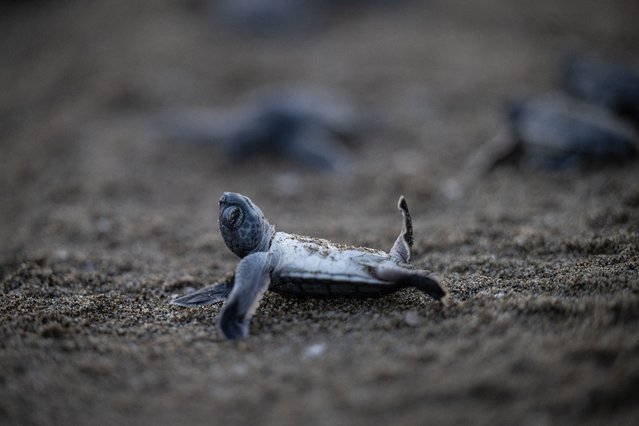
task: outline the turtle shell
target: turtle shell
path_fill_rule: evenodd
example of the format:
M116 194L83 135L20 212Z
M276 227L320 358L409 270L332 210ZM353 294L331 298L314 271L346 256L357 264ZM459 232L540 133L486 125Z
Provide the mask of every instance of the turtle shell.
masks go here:
M587 101L598 104L632 120L639 125L639 72L623 64L605 61L589 57L572 56L566 59L563 67L564 87L570 93Z
M393 258L383 251L337 244L323 239L300 236L277 231L271 244L271 251L277 260L271 276L270 290L289 295L312 296L342 296L371 297L383 295L396 291L402 287L396 283L380 280L375 275L376 268L388 263L396 264ZM409 265L402 265L403 269Z

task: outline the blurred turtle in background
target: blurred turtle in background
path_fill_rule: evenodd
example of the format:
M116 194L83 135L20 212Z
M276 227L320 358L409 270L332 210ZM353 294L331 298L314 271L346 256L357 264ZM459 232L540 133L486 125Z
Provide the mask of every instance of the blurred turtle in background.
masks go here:
M606 163L621 163L636 157L639 144L639 138L633 127L607 110L560 94L552 94L545 96L512 103L509 109L508 117L511 133L514 143L514 154L519 156L520 165L549 170L566 169Z
M574 96L609 109L620 115L633 121L635 125L639 125L639 72L626 66L616 63L611 63L591 58L575 56L571 56L565 62L563 68L563 86L568 93Z
M269 35L289 33L316 26L324 15L324 2L316 0L217 0L209 6L211 13L226 24L232 27L254 35Z
M168 111L161 115L160 126L164 135L174 140L198 143L214 143L220 145L232 161L242 161L257 155L270 155L286 159L311 169L328 171L342 169L349 163L350 154L344 143L357 139L363 131L362 118L354 109L323 92L309 89L286 89L258 93L236 109L223 111L211 109L187 109Z
M211 18L247 35L258 36L284 36L318 28L329 19L331 13L344 15L344 8L351 8L355 6L369 6L373 4L397 4L400 0L191 0L190 5L198 11L210 16Z
M572 56L563 62L563 88L567 94L555 93L513 102L509 105L507 113L508 130L500 132L497 137L482 147L469 163L475 176L483 174L505 159L516 158L521 166L547 170L563 170L599 164L620 163L636 158L639 147L639 135L628 118L639 124L639 74L623 66L578 56Z
M559 93L553 93L548 95L511 102L507 111L508 124L498 132L495 137L482 145L469 158L464 167L457 177L449 179L442 187L443 195L451 199L460 198L473 183L487 174L495 167L500 164L514 161L519 167L538 170L552 171L569 170L605 164L620 164L636 158L639 150L639 135L633 126L606 109Z
M448 179L442 187L442 194L449 199L460 199L472 184L488 173L496 166L509 160L514 160L520 167L551 171L576 169L596 165L624 163L636 158L639 151L639 73L620 65L577 56L573 56L564 61L562 88L566 93L559 92L511 102L506 113L507 124L495 136L472 153L462 170L455 178Z

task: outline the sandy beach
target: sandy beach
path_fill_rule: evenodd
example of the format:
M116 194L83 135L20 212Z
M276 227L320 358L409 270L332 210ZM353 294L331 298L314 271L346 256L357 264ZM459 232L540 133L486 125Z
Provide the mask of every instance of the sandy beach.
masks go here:
M317 27L290 36L248 37L202 12L200 2L99 0L6 4L0 19L0 274L0 421L3 425L328 424L630 425L639 423L639 175L636 162L549 174L505 164L460 192L451 192L450 181L462 173L470 155L504 125L504 108L510 98L553 91L559 86L561 61L568 53L583 52L623 61L639 70L639 5L635 1L496 2L401 1L331 6ZM250 195L278 230L389 251L402 226L396 200L403 193L412 212L415 241L413 265L433 272L449 290L450 301L440 305L412 288L378 299L305 299L266 294L251 323L249 338L238 343L226 341L215 325L222 303L191 310L167 304L174 296L215 282L234 269L238 260L225 246L217 226L217 200L224 190ZM346 146L353 156L346 171L319 173L282 158L260 156L233 163L218 146L185 144L165 139L158 128L157 115L170 108L195 107L233 108L254 89L284 85L310 86L334 92L368 118L361 139Z

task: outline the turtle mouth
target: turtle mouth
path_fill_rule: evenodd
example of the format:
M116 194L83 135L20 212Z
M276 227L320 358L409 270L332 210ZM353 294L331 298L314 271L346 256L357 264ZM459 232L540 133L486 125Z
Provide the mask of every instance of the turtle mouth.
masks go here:
M218 204L221 206L226 205L229 197L229 193L225 192L219 199Z

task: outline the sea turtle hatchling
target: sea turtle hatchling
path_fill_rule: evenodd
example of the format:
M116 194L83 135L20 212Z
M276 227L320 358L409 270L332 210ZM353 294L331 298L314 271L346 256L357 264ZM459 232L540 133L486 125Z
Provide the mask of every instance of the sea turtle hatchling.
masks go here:
M567 92L586 101L599 105L613 111L623 117L630 119L635 125L639 125L639 71L623 64L606 61L589 57L571 56L564 61L563 72L563 86Z
M220 146L232 161L239 162L261 155L284 159L304 167L319 171L339 171L346 170L351 158L347 143L358 139L364 132L364 116L348 104L329 93L318 89L298 87L284 87L270 90L262 89L250 94L242 104L235 108L224 110L212 108L166 110L159 118L159 128L164 136L173 140L201 144L215 144Z
M424 271L417 270L409 263L413 242L411 217L404 196L399 198L398 206L403 216L402 230L389 253L378 250L341 245L323 239L307 237L276 231L269 223L259 208L247 197L237 193L225 192L219 200L219 225L222 236L228 248L242 259L238 265L233 276L226 280L192 293L172 300L172 304L183 306L199 306L223 300L227 300L219 317L219 328L228 339L247 337L249 330L249 323L266 289L285 295L315 296L373 297L391 293L406 287L415 287L439 301L447 294L441 285Z
M592 164L621 163L636 157L639 145L639 136L633 127L617 117L606 109L559 94L552 94L512 104L509 113L511 130L525 165L550 170L566 169L586 166Z
M457 180L463 187L471 184L492 170L495 166L508 160L516 160L525 168L548 170L562 170L582 168L592 165L612 163L622 163L636 158L639 151L639 134L632 126L606 109L557 93L513 102L509 105L508 116L508 127L500 130L495 137L482 145L470 157Z

